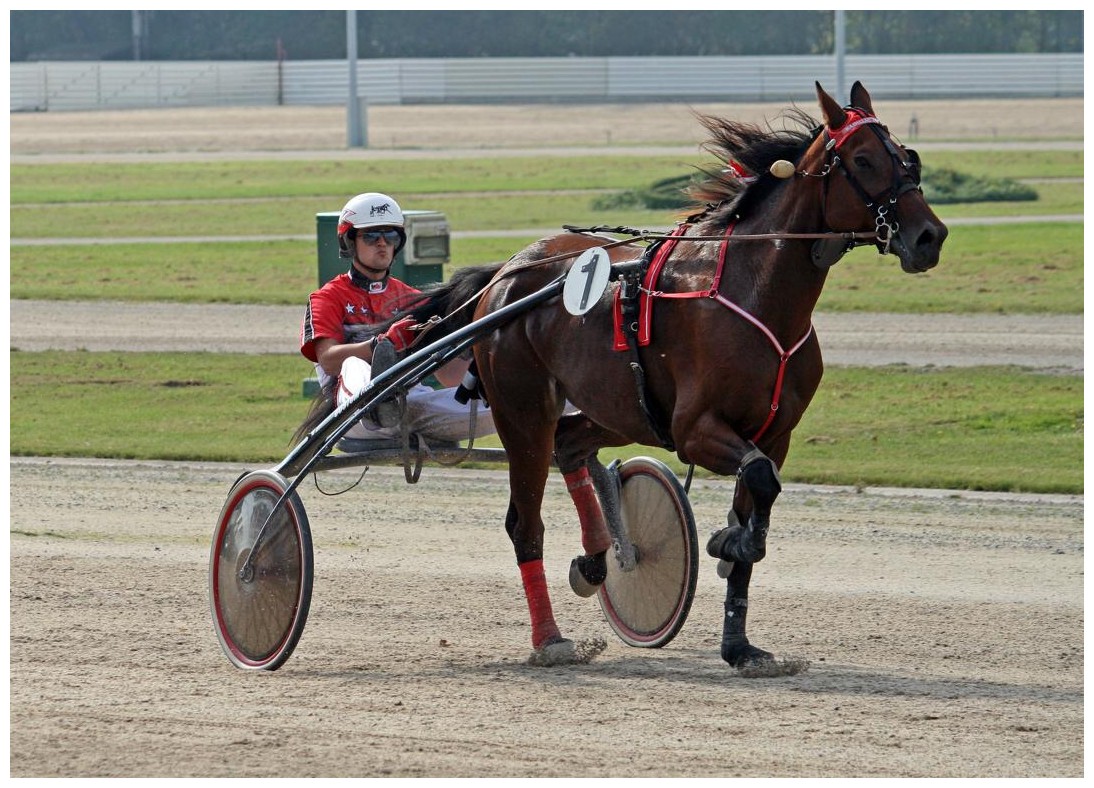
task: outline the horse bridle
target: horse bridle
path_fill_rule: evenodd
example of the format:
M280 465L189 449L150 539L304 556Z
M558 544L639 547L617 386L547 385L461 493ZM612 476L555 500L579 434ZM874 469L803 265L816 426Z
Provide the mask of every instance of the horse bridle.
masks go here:
M875 216L875 243L882 254L887 254L893 237L899 232L900 226L896 216L896 203L904 193L914 190L921 191L921 167L919 155L915 150L906 148L907 160L903 158L891 138L886 127L872 114L854 107L846 107L847 121L835 130L822 126L827 141L824 147L826 153L825 166L819 174L799 170L799 175L825 178L823 200L825 217L827 214L828 192L829 182L826 177L833 169L838 168L866 206ZM871 195L862 185L840 155L838 150L852 135L863 127L867 128L877 136L893 163L891 184L887 190L877 195Z
M844 107L848 119L834 131L824 125L816 130L817 137L822 132L827 136L825 165L821 172L813 173L802 170L796 172L797 176L824 178L823 210L827 217L828 180L826 176L837 166L868 208L875 212L875 232L835 231L820 233L782 233L742 234L730 237L732 241L763 240L815 239L820 244L835 242L840 248L824 255L831 258L821 266L827 268L853 247L873 243L886 255L893 237L899 232L899 222L895 221L895 205L900 196L911 190L920 190L921 170L919 154L907 147L908 161L902 159L885 126L872 114L854 107ZM876 197L869 194L842 160L837 150L849 137L865 125L879 137L894 164L892 183L886 192ZM633 244L640 241L666 240L676 237L658 232L619 226L613 227L602 225L587 227L564 225L563 229L577 233L619 232L635 236L602 244L604 248ZM497 282L524 268L536 267L579 256L581 250L552 256L521 266L503 266L483 288L450 313L454 314L475 302ZM725 242L728 236L704 236L677 237L677 240L696 242L710 241ZM427 330L446 319L434 316L414 329ZM890 209L894 220L889 221Z

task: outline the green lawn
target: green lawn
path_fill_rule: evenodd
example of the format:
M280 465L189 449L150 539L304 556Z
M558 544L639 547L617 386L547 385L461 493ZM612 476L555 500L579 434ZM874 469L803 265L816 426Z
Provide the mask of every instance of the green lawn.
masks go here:
M946 243L940 265L928 273L912 276L902 273L895 257L880 257L872 247L855 250L832 269L818 307L822 311L1073 313L1083 312L1082 223L956 226ZM215 302L300 305L317 282L317 261L314 241L269 241L261 242L89 245L77 246L11 246L10 297L44 299ZM533 235L525 238L453 239L452 262L445 275L457 266L503 260L533 240Z
M663 228L675 219L670 211L594 210L593 201L605 191L637 189L710 162L704 157L652 157L636 156L355 162L212 162L188 164L14 165L10 168L10 235L12 239L102 238L106 244L10 246L10 298L301 304L316 283L315 213L338 210L347 196L367 188L398 194L404 208L442 211L454 231L558 228L567 223ZM829 370L816 401L799 428L784 472L789 481L1082 493L1083 378L1055 377L1011 369L916 370L893 369ZM312 370L299 356L14 352L10 355L11 453L20 454L223 460L266 465L285 456L290 435L306 411L299 384ZM1080 221L952 226L939 267L923 275L903 275L896 260L864 247L846 256L831 272L817 309L831 311L1082 314L1083 310L1083 225ZM1082 178L1082 151L1013 151L925 152L924 168L945 167L997 178ZM936 210L944 220L1083 213L1083 184L1061 180L1034 184L1040 197L1034 202L942 205ZM537 236L452 239L447 276L458 266L506 259ZM171 243L116 243L124 237L181 238ZM662 457L682 473L678 462L657 449L627 449ZM201 240L207 237L252 236L260 240L232 242Z
M919 370L897 367L877 369L829 369L815 400L797 431L783 477L788 481L828 483L1081 493L1083 488L1083 378L1050 376L1009 368L943 369ZM312 370L302 357L199 353L11 352L11 455L80 456L234 461L253 466L274 464L288 452L291 434L307 413L308 402L301 397L301 382ZM632 447L625 452L604 451L605 458L635 452L663 457L681 473L681 463L657 449Z
M346 197L333 194L323 197L296 197L267 200L191 200L167 202L104 203L88 201L65 204L65 237L115 238L166 237L211 237L314 235L316 231L316 213L338 211ZM605 210L594 208L595 192L561 193L534 191L520 194L492 193L420 197L413 201L401 200L403 209L444 212L452 230L474 231L557 228L567 225L621 225L657 229L669 227L681 216L666 210L622 209ZM1038 184L1038 201L967 203L936 206L936 212L943 220L966 217L1083 214L1083 195L1081 183ZM10 211L11 238L28 239L58 237L56 211L41 204L12 204Z
M11 204L35 203L217 199L316 197L346 196L362 191L362 184L397 195L524 190L634 189L711 164L714 159L698 151L693 156L572 157L452 159L441 164L434 160L383 159L354 162L352 168L338 161L268 161L131 164L17 164L10 167ZM1013 151L931 151L924 154L924 167L959 169L977 175L1007 178L1042 178L1083 177L1083 151ZM336 198L330 211L342 206Z
M369 184L369 189L401 195L525 190L616 189L639 188L654 180L690 171L694 165L710 163L711 159L698 153L690 157L645 156L553 158L454 159L445 161L403 159L356 161L350 166L338 161L237 161L135 164L20 164L11 166L12 204L31 203L221 199L267 198L272 195L284 198L346 196L362 191L362 184ZM332 210L342 207L337 201Z

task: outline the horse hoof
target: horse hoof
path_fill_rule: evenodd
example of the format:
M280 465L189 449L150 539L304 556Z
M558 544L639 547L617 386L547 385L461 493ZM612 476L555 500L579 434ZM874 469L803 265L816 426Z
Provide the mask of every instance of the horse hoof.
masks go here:
M717 576L722 579L727 579L733 570L734 563L722 559L718 561L716 568Z
M603 638L596 638L576 642L564 639L550 643L532 652L527 661L529 665L540 667L546 667L575 664L587 664L606 649L607 643Z
M706 546L706 551L709 556L720 559L724 559L723 550L725 546L734 532L733 527L727 527L711 533ZM739 529L741 526L735 526Z
M595 584L586 579L582 573L580 568L578 559L574 558L571 563L569 573L569 584L574 593L581 597L585 598L590 597L596 594L603 582Z
M573 591L580 597L589 597L595 594L601 585L605 582L607 574L606 550L596 554L579 556L572 560L569 572L569 582Z
M747 529L739 525L732 525L711 534L706 545L707 555L730 562L738 560L750 563L757 563L765 557L767 528L755 528L751 526Z
M728 647L724 644L721 653L723 660L736 669L742 678L769 678L796 675L808 669L810 664L809 660L799 657L776 658L774 654L758 648L746 643L743 647L739 646Z
M739 669L747 665L753 665L775 660L773 654L744 641L730 644L723 642L721 650L721 658L731 666Z

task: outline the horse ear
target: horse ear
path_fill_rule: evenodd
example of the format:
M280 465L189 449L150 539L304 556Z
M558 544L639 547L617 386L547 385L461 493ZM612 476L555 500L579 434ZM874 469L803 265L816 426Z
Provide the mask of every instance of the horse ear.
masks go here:
M872 105L871 97L861 82L856 81L852 87L850 95L851 105L859 108L873 115L875 114Z
M819 82L815 83L817 96L821 108L825 123L830 128L838 128L843 125L846 120L846 113L841 109L839 105L821 86Z

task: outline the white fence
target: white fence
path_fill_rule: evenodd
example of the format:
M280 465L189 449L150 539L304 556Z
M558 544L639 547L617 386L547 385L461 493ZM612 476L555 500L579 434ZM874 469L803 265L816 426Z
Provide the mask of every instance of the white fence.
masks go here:
M359 60L357 66L359 92L372 104L680 101L786 101L811 99L814 80L836 90L836 63L831 56L769 56L761 57L656 57L417 59ZM348 66L344 59L277 63L272 61L64 62L10 63L10 111L80 110L223 105L344 105L348 88ZM1030 55L847 55L844 69L849 82L860 78L875 95L891 99L977 97L1081 97L1083 93L1083 53Z

